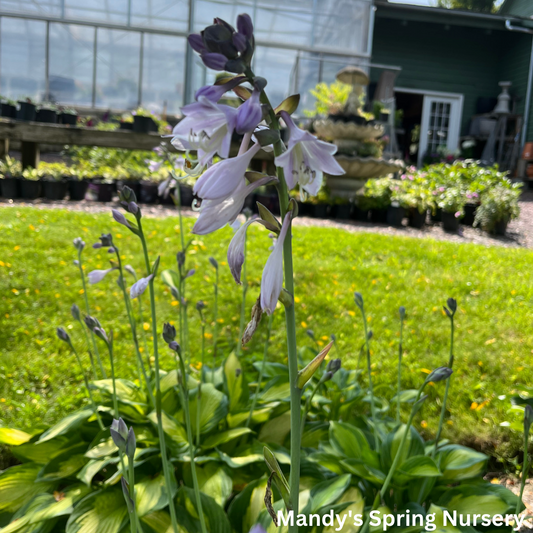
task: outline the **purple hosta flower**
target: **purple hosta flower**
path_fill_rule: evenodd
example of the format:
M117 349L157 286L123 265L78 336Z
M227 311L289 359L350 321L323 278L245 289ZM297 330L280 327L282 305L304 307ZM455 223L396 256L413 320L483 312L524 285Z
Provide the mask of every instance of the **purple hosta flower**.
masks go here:
M228 223L232 223L237 217L243 208L246 197L257 188L272 182L277 178L266 176L253 183L246 185L243 179L235 190L225 198L221 199L203 201L200 208L200 215L195 224L192 231L193 233L203 235L213 232L221 228Z
M225 93L231 90L246 80L246 78L242 76L237 76L227 82L219 84L209 85L202 87L195 93L195 100L199 101L197 100L202 96L215 103L219 101Z
M98 337L103 340L107 343L109 342L109 340L105 331L102 327L95 327L93 330L94 334Z
M217 200L229 197L240 185L244 184L244 176L252 159L260 149L260 144L255 144L250 149L234 158L224 160L217 163L211 167L198 179L193 188L193 193L203 200Z
M144 278L139 279L138 281L133 284L130 290L130 298L133 299L137 298L143 294L154 276L151 274Z
M149 172L153 173L157 172L161 167L163 163L162 161L155 161L147 159L146 158L145 162L148 166Z
M198 159L201 165L206 165L216 153L223 158L228 158L231 145L231 139L234 131L237 109L213 102L204 96L200 96L197 102L187 105L181 109L185 117L174 128L171 143L176 146L176 142L189 150L198 150Z
M98 283L104 279L107 274L116 269L114 268L108 268L110 269L102 270L94 270L88 273L88 279L90 284L94 284Z
M56 333L59 339L65 342L70 343L70 338L65 329L61 327L59 327L56 329Z
M252 527L249 532L250 533L267 533L265 529L262 525L258 524L257 524L253 526Z
M231 272L237 284L241 284L241 273L245 258L245 253L246 233L248 228L256 219L250 219L243 223L236 232L231 241L228 248L227 255L228 264Z
M229 60L223 54L217 53L211 53L207 52L200 55L203 62L206 67L216 71L222 71L226 69L226 65Z
M238 134L250 133L254 131L262 119L262 109L259 98L260 98L260 90L255 87L249 99L244 102L238 109L236 119L236 130Z
M285 216L280 233L273 250L266 263L263 272L261 284L261 309L268 314L272 314L276 307L279 296L283 287L283 246L286 235L290 228L291 222L292 212L289 211Z
M76 249L80 252L84 249L85 245L85 242L79 237L78 237L73 240L73 244Z
M284 169L287 183L291 189L298 183L302 189L312 196L316 196L321 187L324 172L334 175L340 175L345 173L333 156L337 150L336 146L318 139L308 132L297 127L288 113L282 111L281 116L289 128L290 136L287 150L275 159L275 164Z
M131 228L131 226L129 222L123 214L119 211L115 209L112 209L112 215L115 221L129 228ZM132 202L135 206L134 202Z

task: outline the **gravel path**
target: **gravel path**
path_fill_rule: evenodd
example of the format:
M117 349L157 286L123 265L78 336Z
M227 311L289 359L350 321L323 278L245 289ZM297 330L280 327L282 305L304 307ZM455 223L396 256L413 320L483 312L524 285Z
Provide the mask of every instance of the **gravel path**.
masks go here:
M353 221L327 220L304 217L295 218L295 225L306 226L333 227L352 232L362 232L422 238L430 238L441 241L447 241L459 243L474 243L488 246L521 247L533 248L533 191L525 191L520 201L521 213L520 218L510 223L506 237L492 236L476 228L461 226L458 235L445 232L439 224L428 225L422 230L408 227L396 228L384 225ZM108 212L116 203L99 203L90 201L72 202L66 200L62 201L50 201L39 199L34 201L6 200L0 200L0 207L13 207L32 206L39 209L51 209L56 208L95 213L102 212ZM176 215L175 209L170 206L148 204L142 206L144 216L162 218ZM188 216L198 216L191 209L184 209L184 214Z

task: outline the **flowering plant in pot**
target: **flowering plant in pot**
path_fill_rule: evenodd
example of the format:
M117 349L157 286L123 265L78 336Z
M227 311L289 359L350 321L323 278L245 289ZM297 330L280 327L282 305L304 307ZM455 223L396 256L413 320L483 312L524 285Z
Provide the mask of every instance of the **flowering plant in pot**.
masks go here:
M364 187L363 194L358 197L358 205L361 210L366 211L370 211L370 215L372 222L386 222L387 216L387 210L391 203L391 197L392 193L391 189L392 181L390 178L381 178L377 179L368 179Z
M158 127L156 121L156 115L144 108L140 107L132 112L133 120L133 131L139 133L143 133L158 132Z
M36 117L36 112L37 108L35 104L30 97L24 97L18 101L19 107L17 113L17 119L21 120L30 121L34 121Z
M455 232L459 229L459 222L464 214L464 207L467 201L464 189L457 186L447 188L440 196L438 202L438 206L442 211L442 219L443 227L446 231Z
M58 109L57 105L51 102L44 102L39 105L37 110L36 117L36 121L46 123L57 123L58 115Z
M5 159L0 161L0 189L2 197L13 199L18 198L20 194L20 183L22 172L21 162L8 155L6 155Z
M519 216L520 210L518 203L521 191L522 184L516 183L510 188L503 186L497 186L485 193L482 197L481 205L477 209L474 224L476 226L480 226L485 230L498 235L505 235L508 223Z
M41 178L43 189L43 195L46 199L53 200L63 200L66 194L68 186L67 177L69 172L66 164L62 163L46 163L44 162L39 165L38 170Z
M20 185L21 197L25 199L35 199L41 196L42 189L42 185L40 180L41 176L38 170L34 168L28 167L22 173L22 179Z
M17 118L17 113L16 102L6 97L0 96L1 106L0 104L1 116L7 118Z
M75 126L77 125L78 117L78 112L73 108L66 107L62 107L59 111L59 121L61 124Z

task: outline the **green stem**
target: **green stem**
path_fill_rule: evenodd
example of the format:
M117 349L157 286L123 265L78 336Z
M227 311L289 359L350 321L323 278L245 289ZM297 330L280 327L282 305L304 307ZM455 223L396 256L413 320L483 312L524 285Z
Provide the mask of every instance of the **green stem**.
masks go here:
M89 304L88 299L87 290L81 257L81 249L78 252L78 265L82 282L83 291L87 315L91 316ZM93 348L101 372L104 379L107 379L107 375L103 366L99 353L98 347L96 341L95 336L92 330L90 332Z
M303 411L301 427L301 439L303 440L304 431L307 417L312 401L319 387L323 382L322 378L316 384L313 389L311 395L307 399Z
M218 329L218 289L219 277L218 266L216 269L216 280L214 286L214 319L213 342L213 369L212 371L213 385L215 380L214 378L216 362L217 351Z
M189 445L189 452L191 467L191 472L197 507L202 533L207 533L200 492L195 463L195 454L194 443L191 420L189 408L188 375L187 377L184 360L182 354L178 354L180 369L182 377L181 396L182 396L183 410L186 424L187 438ZM197 399L197 405L200 405L200 390ZM198 437L201 429L198 426L197 429ZM198 409L196 413L200 413Z
M241 341L243 334L245 326L246 304L246 298L248 286L246 279L247 255L247 241L245 236L244 249L244 259L241 278L242 282L242 297L241 306L240 321L239 334L237 346L237 356L242 355L242 343Z
M146 372L141 354L139 348L138 338L137 337L136 324L128 295L126 291L125 282L120 254L118 248L115 247L115 250L118 263L120 282L119 284L121 288L129 322L138 363L138 367L142 373L148 392L149 399L153 408L155 405L155 400L153 396L151 381L149 376Z
M128 480L130 497L133 502L132 516L130 517L131 533L136 533L137 529L137 525L138 519L136 510L135 497L135 483L134 466L134 462L133 458L128 458L128 462L129 478Z
M82 329L85 337L88 350L90 351L90 346L89 339L85 325L82 322L80 318L79 322ZM96 367L94 363L94 360L92 356L90 356L91 367L92 369L94 380L98 380L98 377Z
M266 365L267 356L268 354L269 342L271 334L273 318L273 313L268 319L267 332L265 342L262 362L258 378L258 383L251 406L249 415L246 423L246 427L249 427L251 423L253 415L261 389L264 372Z
M116 391L116 381L114 365L113 342L113 333L111 329L110 332L109 339L106 343L108 349L110 361L112 382L113 390L113 400L114 418L119 419L120 415L119 413L118 402Z
M162 459L162 463L167 493L169 496L169 505L172 528L174 533L179 533L174 502L172 497L173 491L173 485L171 482L171 474L166 446L165 435L163 430L162 415L159 360L158 347L157 321L155 301L154 280L153 277L149 283L150 300L153 340L153 348L155 372L155 378L156 394L155 403L158 428L158 434ZM142 245L147 276L151 274L151 267L145 238L140 217L136 220L138 220L139 235Z
M516 505L515 513L518 517L520 510L520 505L523 500L523 495L528 474L529 470L528 442L529 431L524 431L524 459L522 472L521 479L519 498Z
M146 360L149 371L151 371L151 367L150 356L146 335L144 329L145 328L141 328L141 332L143 339L144 348L146 352ZM139 312L139 316L141 324L144 324L144 314L142 300L142 296L138 296Z
M365 340L367 367L369 386L369 391L371 407L371 411L373 431L376 444L376 449L379 454L380 446L380 442L378 433L377 428L377 419L376 415L375 402L373 390L373 381L372 379L371 368L370 347L368 335L368 329L366 315L363 304L360 308L364 325Z
M448 378L446 382L444 397L439 420L439 424L437 433L435 438L435 442L432 454L432 459L436 456L438 445L441 435L443 427L446 410L449 391L451 378ZM451 329L450 338L450 355L448 364L448 368L453 369L454 357L454 318L453 314L450 318Z
M200 410L201 404L201 390L202 382L200 381L198 385L198 396L197 400L196 421L196 448L199 449L200 447L200 432L201 408Z
M102 421L98 411L91 391L89 385L81 360L78 353L70 341L69 345L76 358L83 376L85 384L91 405L91 406L96 417L98 422L98 424L101 430L104 430L104 425Z
M202 315L201 333L202 331L201 348L201 379L203 382L204 371L204 367L205 347L205 320L204 322L203 317Z
M403 350L403 318L401 318L400 327L400 338L399 347L398 370L398 380L396 401L397 405L397 424L400 424L401 420L400 405L401 379L402 362Z

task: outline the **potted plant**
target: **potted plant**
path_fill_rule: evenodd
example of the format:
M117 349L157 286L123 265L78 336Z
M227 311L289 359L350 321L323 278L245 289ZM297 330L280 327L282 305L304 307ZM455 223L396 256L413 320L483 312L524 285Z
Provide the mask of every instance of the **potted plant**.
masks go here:
M68 172L68 188L69 196L70 200L75 201L79 201L84 200L86 195L89 183L90 174L88 171L81 168L70 168Z
M128 114L124 114L120 119L120 122L119 129L123 130L132 131L133 129L134 118L131 114L127 113Z
M345 199L336 198L333 202L331 209L331 213L333 217L337 219L346 220L350 219L351 214L352 210L352 205L350 201Z
M104 166L97 171L97 177L92 181L92 185L95 191L97 201L102 202L110 202L113 200L113 196L116 190L116 185L117 179L124 178L125 174L123 169Z
M30 97L26 97L18 101L19 107L17 114L17 119L27 121L35 121L36 113L36 106Z
M389 178L381 178L379 179L369 179L365 185L363 195L359 197L358 206L364 211L370 211L370 218L373 223L387 223L387 212L388 208L391 204L391 184L392 180Z
M461 187L453 186L447 189L441 196L438 202L438 205L442 211L442 222L444 230L450 232L457 232L459 228L459 222L464 214L464 207L466 203L466 195Z
M497 235L505 235L507 228L509 222L519 216L520 210L518 203L521 185L517 183L509 187L502 185L497 186L485 193L482 198L481 204L477 209L474 226L481 226L484 230Z
M42 190L42 185L40 179L40 175L37 169L29 167L22 172L22 178L20 185L21 197L25 199L30 199L32 200L40 197Z
M58 114L57 113L57 107L54 103L46 102L40 105L37 111L36 116L36 121L46 123L57 123Z
M42 163L38 169L41 178L43 190L43 196L49 200L63 200L66 196L68 185L66 178L67 168L64 163Z
M5 97L1 97L1 116L8 118L17 118L17 113L16 102Z
M157 132L158 130L157 125L154 119L154 115L149 111L143 108L139 108L132 113L133 117L133 131L137 133L144 133Z
M6 156L5 160L0 160L1 195L5 198L14 199L20 197L20 183L22 171L21 162L7 155Z
M406 192L402 181L396 180L391 184L391 202L387 210L387 224L396 227L400 227L403 225L403 221L410 206L409 202L410 198Z
M121 191L125 185L132 189L137 198L140 196L140 184L144 177L146 176L147 172L145 167L138 164L134 161L129 161L124 164L119 173L119 177L117 183L117 191Z
M59 121L61 124L75 126L77 125L78 115L77 111L72 108L64 107L66 108L61 108L59 115Z

